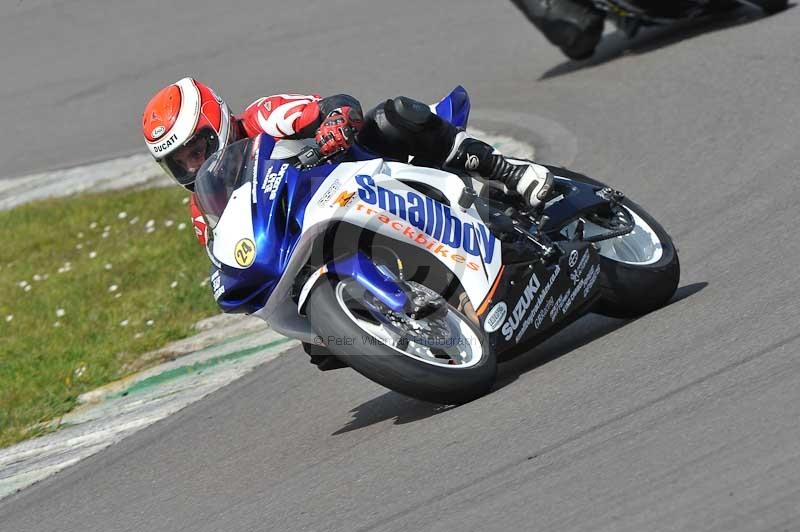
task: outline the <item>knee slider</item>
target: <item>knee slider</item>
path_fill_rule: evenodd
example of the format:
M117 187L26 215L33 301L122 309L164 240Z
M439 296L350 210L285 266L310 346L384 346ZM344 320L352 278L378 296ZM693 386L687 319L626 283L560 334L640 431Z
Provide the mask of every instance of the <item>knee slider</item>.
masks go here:
M401 96L387 101L384 106L386 117L392 125L398 128L407 130L415 133L423 130L431 121L434 116L429 107L423 103L404 96Z
M427 105L406 97L398 97L387 101L370 110L365 117L365 123L358 136L359 142L365 147L384 156L401 160L407 160L409 156L413 156L416 164L436 166L444 162L453 145L458 130L452 125L433 113Z

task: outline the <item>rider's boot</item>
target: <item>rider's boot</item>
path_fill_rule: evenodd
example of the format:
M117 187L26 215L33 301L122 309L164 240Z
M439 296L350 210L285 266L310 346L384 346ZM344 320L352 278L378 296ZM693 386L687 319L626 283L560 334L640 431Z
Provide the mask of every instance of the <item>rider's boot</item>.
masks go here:
M509 160L488 144L477 139L468 137L461 131L456 137L453 148L445 163L449 167L460 171L473 172L486 179L499 181L509 189L521 195L525 201L533 207L538 208L546 202L553 186L553 177L546 167L530 162Z

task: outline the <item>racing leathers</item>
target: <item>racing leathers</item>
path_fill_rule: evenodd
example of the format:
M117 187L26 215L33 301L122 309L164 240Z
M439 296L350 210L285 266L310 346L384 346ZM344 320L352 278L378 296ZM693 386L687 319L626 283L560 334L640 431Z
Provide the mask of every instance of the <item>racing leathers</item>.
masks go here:
M363 116L358 100L344 93L323 98L317 95L279 94L256 100L235 118L237 138L253 137L264 132L276 139L315 138L324 154L332 153L355 142L377 156L429 167L445 167L461 172L474 173L486 179L499 181L511 191L518 193L531 205L537 206L545 201L552 185L552 175L542 166L525 163L512 163L486 142L473 138L432 112L428 105L406 97L392 98L376 106ZM191 205L193 223L200 243L205 244L207 239L205 223L193 195Z
M351 96L343 94L335 95L324 98L317 94L308 95L294 94L277 94L271 96L260 98L251 103L242 113L233 118L233 132L234 140L254 137L263 133L271 136L276 139L291 139L314 138L326 117L339 108L355 108L359 114L361 109L358 101ZM191 215L197 238L203 246L207 241L207 228L204 218L196 201L196 197L192 193L190 205Z
M565 55L572 59L579 60L586 59L591 56L602 37L605 18L605 13L596 8L591 0L511 0L523 13L545 36L551 43L559 47ZM658 4L671 5L674 1L658 0Z

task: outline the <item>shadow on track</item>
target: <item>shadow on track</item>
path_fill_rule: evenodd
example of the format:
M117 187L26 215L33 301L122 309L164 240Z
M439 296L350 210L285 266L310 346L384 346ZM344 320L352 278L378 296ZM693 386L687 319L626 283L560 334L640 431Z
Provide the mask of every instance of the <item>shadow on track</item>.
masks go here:
M680 21L668 26L660 27L643 28L635 38L629 39L619 30L604 36L592 57L582 61L568 60L546 71L539 79L540 81L568 74L586 68L603 64L629 54L643 54L704 34L722 30L758 21L773 16L778 16L782 14L766 15L758 8L747 6L743 6L730 12L691 20ZM794 8L796 4L790 4L786 10Z
M594 314L589 314L526 354L499 365L498 378L494 390L505 387L523 374L635 321L610 318ZM401 425L434 416L457 407L422 402L390 391L357 406L350 411L354 417L346 425L332 434L334 436L363 428L394 418L394 425ZM690 297L707 287L708 282L698 282L678 288L668 306Z
M334 436L369 426L393 418L395 425L401 425L430 417L454 408L456 407L423 402L400 394L396 392L389 391L354 408L350 411L353 415L353 419L345 426L332 434Z
M569 326L564 330L544 342L526 354L513 359L500 365L496 384L494 390L500 389L514 382L522 375L562 356L622 327L639 319L616 319L594 314L589 314ZM678 288L667 307L688 298L699 292L708 286L708 282L698 282Z

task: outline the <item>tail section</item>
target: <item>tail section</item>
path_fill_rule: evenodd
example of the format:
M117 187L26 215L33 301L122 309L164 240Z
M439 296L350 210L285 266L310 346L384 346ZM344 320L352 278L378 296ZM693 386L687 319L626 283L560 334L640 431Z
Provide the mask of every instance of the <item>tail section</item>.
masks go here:
M465 88L459 85L449 94L437 103L430 106L432 112L459 128L466 128L469 116L470 108L470 102L469 97Z

